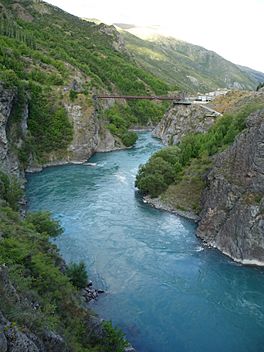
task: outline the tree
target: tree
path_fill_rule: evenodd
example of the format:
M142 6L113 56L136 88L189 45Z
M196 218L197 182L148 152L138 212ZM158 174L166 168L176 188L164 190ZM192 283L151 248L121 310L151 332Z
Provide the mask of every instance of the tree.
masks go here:
M85 288L87 286L88 276L86 269L85 264L82 260L79 264L75 263L71 263L68 267L66 273L73 285L79 289Z
M42 234L46 234L52 237L55 237L59 235L63 232L63 229L58 221L51 218L51 214L48 212L35 212L33 213L29 213L26 218L26 223L31 224L33 224L34 228L37 232Z

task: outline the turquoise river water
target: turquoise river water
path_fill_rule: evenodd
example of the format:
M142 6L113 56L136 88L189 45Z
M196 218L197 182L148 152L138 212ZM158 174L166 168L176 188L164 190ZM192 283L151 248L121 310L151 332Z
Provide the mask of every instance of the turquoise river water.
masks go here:
M159 141L151 137L150 133L142 132L134 149L96 154L90 161L97 166L71 165L49 168L39 173L28 175L27 196L30 210L50 210L61 222L66 232L55 240L66 262L84 260L94 285L107 291L99 300L90 306L104 318L111 320L116 325L122 328L131 342L139 352L259 352L264 351L264 270L259 268L244 267L233 262L215 250L204 247L195 236L195 225L191 222L166 212L157 210L142 202L134 187L135 178L139 165L145 162L161 145Z

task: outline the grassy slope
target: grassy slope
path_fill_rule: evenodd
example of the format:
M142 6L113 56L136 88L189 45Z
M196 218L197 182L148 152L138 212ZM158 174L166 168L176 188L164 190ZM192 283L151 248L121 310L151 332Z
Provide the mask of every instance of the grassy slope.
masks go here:
M250 89L255 89L257 85L257 80L246 72L241 70L238 66L226 60L217 54L201 47L171 38L160 36L156 36L149 40L143 40L125 31L120 31L125 40L128 49L134 54L136 59L141 65L161 78L171 84L176 84L186 91L204 91L213 90L220 87L227 87L234 82L238 82L243 88ZM187 76L191 76L197 80L197 84L193 83Z
M238 112L241 108L247 104L256 103L254 104L259 104L263 103L264 99L264 93L262 92L237 91L230 91L224 96L220 96L215 99L212 103L212 104L213 109L222 113L234 113Z

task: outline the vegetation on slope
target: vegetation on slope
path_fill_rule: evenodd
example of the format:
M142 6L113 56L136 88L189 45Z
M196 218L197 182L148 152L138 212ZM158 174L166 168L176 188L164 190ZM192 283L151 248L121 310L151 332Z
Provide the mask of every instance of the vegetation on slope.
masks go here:
M127 130L131 126L140 126L138 127L146 126L149 124L157 124L164 114L164 109L169 106L166 102L162 104L156 105L149 105L149 102L145 100L142 100L136 103L132 102L125 106L124 105L116 104L112 107L107 110L104 114L105 119L109 122L107 126L111 133L120 137L122 141L125 146L130 146L134 144L137 138L137 134ZM141 116L140 122L136 116Z
M115 351L122 352L126 343L121 332L113 329L110 323L103 323L104 334L100 337L95 335L90 331L89 320L92 314L84 308L77 290L87 284L87 275L83 264L74 264L65 271L65 265L58 253L57 247L48 240L62 233L62 229L57 221L52 220L49 213L29 213L25 219L21 219L17 211L17 205L21 196L20 189L13 179L1 172L0 177L0 268L4 267L8 272L8 278L4 282L0 276L0 293L1 297L0 304L0 311L12 324L9 328L16 326L20 331L32 333L42 339L47 331L52 331L62 336L70 350L84 352L100 351L104 352ZM12 291L8 290L9 280L13 286Z
M199 209L200 195L204 185L204 176L209 169L211 164L211 157L215 154L224 150L233 142L235 138L245 127L245 119L251 112L255 111L264 106L263 102L262 104L251 104L246 106L235 114L226 114L217 121L206 134L199 133L186 135L177 146L171 146L163 149L154 154L146 164L140 167L139 171L136 178L136 185L143 194L147 194L153 197L157 197L162 194L162 199L172 204L171 205L180 208L191 209L197 212Z
M197 92L198 91L205 92L219 88L232 88L251 89L255 90L261 76L253 76L238 66L226 60L214 52L205 49L205 48L172 38L155 34L151 35L144 40L140 38L140 33L133 27L120 31L123 37L127 47L135 57L137 62L151 72L170 84L179 86L182 90Z
M55 151L65 150L71 141L73 134L73 127L69 121L64 105L75 101L78 95L82 95L87 106L91 104L93 95L102 92L120 93L129 95L166 94L169 89L168 85L136 65L119 43L120 39L118 33L113 28L84 21L61 10L40 1L21 0L21 2L1 0L0 27L0 80L5 86L19 91L18 107L14 113L14 120L19 120L23 111L23 106L29 101L29 133L20 153L24 163L31 152L42 163L46 154ZM128 128L133 122L142 125L160 118L167 106L148 101L146 102L130 102L126 107L130 114L123 115L119 104L116 108L116 114L124 127L121 133L117 121L110 121L111 125L117 128L117 135L122 138L126 145L133 143L136 138L128 133ZM104 114L103 118L109 115Z

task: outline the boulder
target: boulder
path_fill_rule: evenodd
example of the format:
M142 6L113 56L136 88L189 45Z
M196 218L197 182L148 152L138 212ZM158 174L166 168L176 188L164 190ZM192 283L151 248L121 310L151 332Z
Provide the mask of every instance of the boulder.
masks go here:
M50 352L55 352L53 351L60 352L68 352L69 350L64 339L59 335L55 333L52 331L46 331L42 337L43 342L45 347L45 351Z
M40 352L40 351L34 342L24 333L20 332L16 327L12 328L7 328L5 332L5 335L7 339L8 343L8 352Z

